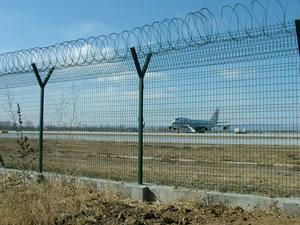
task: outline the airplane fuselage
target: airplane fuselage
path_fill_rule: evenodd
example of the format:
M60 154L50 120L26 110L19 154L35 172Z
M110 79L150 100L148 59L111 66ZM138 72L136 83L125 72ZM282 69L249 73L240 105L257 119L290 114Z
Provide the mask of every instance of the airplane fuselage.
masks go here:
M211 130L215 125L216 124L209 120L193 120L186 118L179 118L172 122L172 124L169 128L177 131L188 128L191 132L203 132Z
M210 130L214 127L218 127L218 121L219 109L216 109L212 116L210 120L195 120L187 118L181 117L177 118L172 122L170 127L168 128L177 131L187 129L191 132L195 133L198 132L202 133ZM226 128L224 125L223 129L225 130Z

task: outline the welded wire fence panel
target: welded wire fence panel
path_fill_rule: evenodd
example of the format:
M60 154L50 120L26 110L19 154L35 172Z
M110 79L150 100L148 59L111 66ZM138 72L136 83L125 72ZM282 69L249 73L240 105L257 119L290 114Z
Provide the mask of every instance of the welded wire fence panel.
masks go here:
M137 76L132 70L122 69L127 67L126 63L119 64L122 74L117 68L112 76L110 70L111 65L98 65L62 70L56 70L45 91L44 140L44 167L46 171L82 175L119 180L135 181L136 175L137 156L136 152L137 144L136 124L138 91L136 90ZM35 86L1 89L1 102L3 106L1 121L3 132L1 136L1 151L8 167L16 167L16 162L10 163L12 158L18 154L11 155L10 151L17 147L17 133L12 125L13 121L18 119L16 104L20 103L22 107L21 113L24 118L23 132L34 144L35 154L38 158L37 150L39 107L39 87ZM55 82L62 77L67 80L64 82ZM37 82L32 79L32 83Z
M224 29L206 8L188 15L184 20L175 18L121 33L61 43L45 48L38 48L0 54L0 153L9 168L18 168L18 140L21 134L28 136L35 158L27 168L37 169L40 98L40 90L30 64L35 62L43 80L51 67L55 69L45 89L44 138L44 158L43 163L45 171L126 181L137 181L139 80L129 48L135 46L142 66L148 53L153 53L144 81L144 179L146 183L163 184L212 190L267 194L275 196L300 196L300 135L299 106L300 60L294 23L287 23L285 19L276 25L267 25L263 19L261 24L256 24L255 10L248 10L250 23L246 23L237 15L237 30L231 30L232 22ZM18 123L19 113L22 117L22 127ZM262 7L257 0L251 6ZM222 20L228 6L222 9ZM232 11L237 12L241 5L237 5ZM17 114L17 103L22 109Z
M30 146L33 150L31 160L29 160L23 168L36 169L37 163L36 159L38 147L37 139L39 134L33 131L36 130L36 124L38 124L39 112L38 101L39 103L39 94L37 86L15 87L11 88L7 85L6 88L0 89L0 100L1 104L0 113L1 117L0 122L0 154L2 157L7 168L21 168L23 163L20 144L17 142L21 140L21 133L29 137L29 142ZM3 85L6 83L4 79L0 79L2 80L1 84ZM18 103L20 108L20 114L18 114ZM21 121L19 116L19 115L21 116Z
M78 77L72 81L56 83L51 83L47 86L45 122L48 133L45 137L49 136L49 140L46 140L45 157L45 168L49 171L66 172L89 176L120 180L135 181L137 160L136 151L136 134L131 130L135 125L137 113L136 88L137 80L135 74L131 71L111 76L103 76L103 65L97 66L89 66L82 68L75 68L72 72L71 76ZM65 77L69 75L63 71L57 71L56 75L61 76L63 72ZM83 79L84 75L91 79ZM100 77L93 76L94 73Z
M162 70L149 75L149 79L145 85L145 122L146 126L145 141L145 176L146 182L193 187L212 190L259 193L278 195L299 195L300 180L299 93L299 77L300 65L297 38L293 31L294 27L290 26L290 32L276 32L276 27L271 28L277 34L272 37L260 37L252 39L221 42L212 45L181 50L153 59L151 66L158 64L174 65L172 69Z

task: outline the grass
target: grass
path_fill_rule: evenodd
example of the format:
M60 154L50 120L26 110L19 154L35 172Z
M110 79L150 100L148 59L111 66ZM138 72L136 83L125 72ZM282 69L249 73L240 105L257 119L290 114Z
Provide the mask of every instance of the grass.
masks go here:
M144 182L223 191L227 192L256 193L272 196L300 196L300 148L296 146L239 145L197 145L175 144L145 144L144 157ZM45 140L44 165L45 170L63 173L74 171L80 175L126 181L136 181L137 155L137 143L103 142L65 141ZM16 139L0 139L0 153L8 167L16 167L15 157ZM35 160L31 165L31 170L36 168L37 162ZM29 142L37 150L37 141Z
M16 175L9 174L7 180L7 188L0 190L0 197L1 201L0 206L0 211L1 225L8 224L56 224L67 215L74 215L80 211L80 202L90 197L89 194L91 191L89 186L84 186L76 184L76 191L73 193L70 188L69 181L65 180L61 182L45 182L38 184L28 183L27 185L26 192L24 192L22 178Z
M221 224L242 225L255 224L274 225L295 225L300 223L300 218L291 218L281 215L277 211L270 210L266 212L259 211L247 212L238 207L232 208L220 205L207 205L196 201L190 202L175 202L171 204L162 204L158 202L146 203L123 198L116 193L100 192L96 190L94 186L81 184L76 181L72 182L66 179L58 180L45 180L41 183L28 183L26 193L22 189L22 179L12 174L8 174L8 187L0 190L0 211L1 225L7 225L16 224L20 225L41 224L69 225L82 224L106 224L113 225L126 224L131 225L138 224L149 225L159 224L163 225L172 224L190 224L217 225ZM0 175L0 183L3 178Z

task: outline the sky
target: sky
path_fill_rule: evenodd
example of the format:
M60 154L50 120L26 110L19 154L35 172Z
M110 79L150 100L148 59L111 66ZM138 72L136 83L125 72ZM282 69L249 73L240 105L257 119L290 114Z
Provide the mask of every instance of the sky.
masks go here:
M155 21L159 21L168 18L178 17L183 18L187 13L198 10L206 7L220 15L220 7L227 4L232 5L238 2L248 3L248 0L165 0L90 0L86 1L78 0L53 0L49 1L31 0L14 0L6 1L2 0L0 3L0 26L2 30L0 37L0 53L27 48L46 46L63 41L122 31L146 24L150 24ZM289 12L289 17L295 18L300 10L300 0L289 0ZM278 15L279 9L275 8L271 10L273 15ZM281 0L283 5L288 0ZM260 0L266 2L269 0Z
M244 62L240 62L237 56L234 62L230 62L230 56L225 52L215 52L206 59L221 64L210 66L201 66L202 54L199 48L193 54L177 53L173 62L170 58L162 63L162 71L153 72L146 76L145 93L145 119L148 126L168 126L175 117L181 116L196 119L209 119L215 108L221 108L221 119L235 125L248 124L279 124L288 126L295 124L300 127L299 112L299 91L298 87L300 83L299 72L300 65L296 54L292 54L285 58L279 54L272 58L271 52L268 59L247 58L247 53L263 50L260 48L251 48L249 43L245 48L238 49L232 48L231 55L242 54ZM118 32L169 18L178 17L183 18L188 13L206 7L219 14L222 5L233 4L242 1L228 0L216 0L212 1L196 0L181 1L177 0L168 1L148 0L104 0L100 1L92 0L83 2L78 0L68 1L2 1L0 9L0 25L4 32L0 36L0 52L10 51L39 46L46 46L63 41ZM138 87L137 79L131 72L121 76L109 76L102 77L106 72L100 67L71 71L76 76L94 76L99 78L59 83L50 83L46 90L45 124L93 126L108 125L116 126L121 125L132 127L137 125ZM38 119L39 93L36 85L20 89L0 90L0 100L2 107L0 113L1 119L9 116L7 105L7 90L11 95L14 103L22 102L25 120L32 120L36 126ZM287 20L291 21L300 16L300 0L290 0ZM282 10L274 3L275 7L270 8L269 25L277 22ZM273 45L283 51L285 47L296 46L294 41L287 38L277 42ZM54 72L53 78L65 75L63 70ZM180 64L187 66L185 69L173 69ZM149 66L160 63L156 57ZM118 68L119 64L111 64L109 69ZM256 16L261 17L262 13L258 10ZM269 47L268 43L264 43L265 50ZM282 0L281 4L286 4L286 0ZM169 69L163 71L164 66ZM228 25L228 20L223 22Z

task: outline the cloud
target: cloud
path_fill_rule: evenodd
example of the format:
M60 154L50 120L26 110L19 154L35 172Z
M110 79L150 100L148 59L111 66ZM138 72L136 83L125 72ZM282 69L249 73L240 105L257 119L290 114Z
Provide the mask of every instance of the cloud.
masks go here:
M110 81L114 82L123 81L121 82L128 81L133 81L138 79L138 75L136 74L131 74L132 72L136 73L136 71L127 71L129 70L125 68L125 65L123 69L121 65L112 64L108 64L107 67L119 67L120 70L124 69L123 73L120 73L120 74L97 78L97 81L100 82L105 82ZM150 72L145 74L145 82L153 81L157 81L165 79L167 79L167 74L163 72Z
M64 38L67 39L76 39L84 37L95 36L99 36L99 35L112 33L114 30L112 27L107 24L97 21L84 21L77 24L72 25L71 27L64 32Z
M144 99L157 99L170 97L171 96L167 93L163 92L164 93L150 92L146 91L144 94ZM137 100L139 96L139 91L137 90L135 91L126 91L124 92L124 96L129 99L135 99Z
M149 93L148 91L145 95L145 98L148 99L163 99L172 97L173 93L168 91L167 89L167 92L160 92L162 93L155 92Z
M96 50L95 46L91 46L93 45L87 43L80 47L78 47L70 48L69 53L70 56L72 56L68 59L71 60L67 63L71 63L75 61L86 61L90 54L91 56Z
M253 76L255 74L255 70L252 68L232 68L230 69L225 69L220 71L219 74L225 78L230 79L246 79Z

